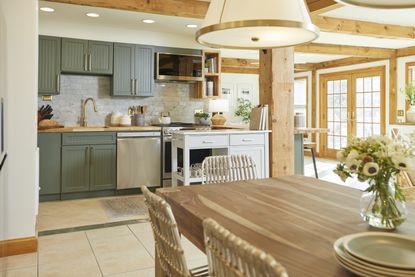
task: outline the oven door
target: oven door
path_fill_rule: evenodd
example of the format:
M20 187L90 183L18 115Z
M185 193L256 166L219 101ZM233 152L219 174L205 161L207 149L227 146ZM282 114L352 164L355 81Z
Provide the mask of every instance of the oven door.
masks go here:
M172 149L171 142L172 136L164 136L163 139L162 163L162 173L163 185L166 184L171 183L172 164L171 147Z

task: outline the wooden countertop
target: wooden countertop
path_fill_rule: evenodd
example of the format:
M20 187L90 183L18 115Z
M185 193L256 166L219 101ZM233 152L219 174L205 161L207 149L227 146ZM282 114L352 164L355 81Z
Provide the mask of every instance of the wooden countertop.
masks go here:
M294 133L294 134L298 134L315 133L326 133L330 130L329 129L323 128L295 128Z
M160 131L161 129L160 127L152 126L141 126L119 127L107 127L103 126L101 127L72 127L58 128L42 130L38 130L39 133L56 133L77 132L113 132L144 131Z
M302 276L355 276L337 264L334 256L333 243L342 236L360 232L375 231L361 220L359 213L359 203L361 194L359 190L303 176L291 176L278 178L235 182L219 184L184 186L172 188L158 189L157 193L166 199L171 206L181 233L200 249L204 251L203 227L202 222L204 218L212 218L238 236L270 254L287 269L288 273L291 277ZM410 216L407 220L393 232L413 235L415 227L415 218ZM415 212L413 205L408 205L409 215Z

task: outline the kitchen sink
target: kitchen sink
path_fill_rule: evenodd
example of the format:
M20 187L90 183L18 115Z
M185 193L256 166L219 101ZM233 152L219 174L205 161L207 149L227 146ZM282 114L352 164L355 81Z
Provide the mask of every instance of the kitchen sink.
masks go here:
M107 126L87 126L85 127L81 126L77 126L75 127L65 127L66 129L70 129L74 132L82 132L97 131L102 130L108 128Z

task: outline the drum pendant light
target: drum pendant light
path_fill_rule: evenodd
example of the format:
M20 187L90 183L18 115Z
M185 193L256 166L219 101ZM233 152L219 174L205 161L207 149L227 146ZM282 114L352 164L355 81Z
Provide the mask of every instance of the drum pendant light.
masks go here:
M356 6L363 7L373 8L390 9L415 8L415 0L335 0L335 1L343 4Z
M283 47L291 46L306 43L315 40L319 34L319 29L313 25L304 0L212 0L203 23L201 27L196 34L196 39L200 44L211 47L216 48L249 49L261 49Z

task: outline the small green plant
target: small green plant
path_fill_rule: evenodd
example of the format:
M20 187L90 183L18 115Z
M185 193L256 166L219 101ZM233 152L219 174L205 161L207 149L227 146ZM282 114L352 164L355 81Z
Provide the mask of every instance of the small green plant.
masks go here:
M405 88L406 97L409 101L411 106L415 105L415 83L411 84L408 84Z
M252 108L252 104L249 100L241 98L238 98L237 101L238 105L235 111L235 115L239 117L242 117L242 119L244 123L248 123L249 122Z
M200 118L199 119L201 118L206 120L208 119L210 115L208 113L202 112L198 112L194 114L195 119L196 118Z

